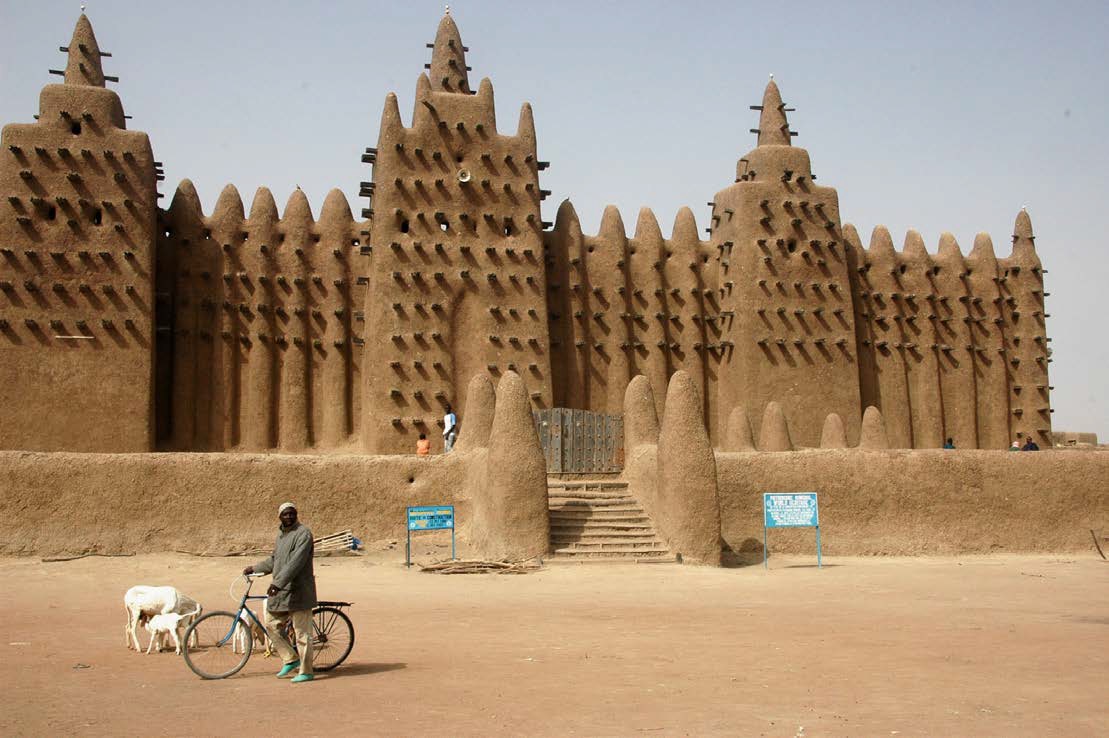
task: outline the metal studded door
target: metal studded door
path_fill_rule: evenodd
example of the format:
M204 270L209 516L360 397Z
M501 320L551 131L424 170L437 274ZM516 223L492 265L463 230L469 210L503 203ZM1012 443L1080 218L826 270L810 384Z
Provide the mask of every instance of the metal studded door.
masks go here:
M622 470L624 449L622 416L565 408L555 408L532 412L546 459L548 472L569 473L617 473Z

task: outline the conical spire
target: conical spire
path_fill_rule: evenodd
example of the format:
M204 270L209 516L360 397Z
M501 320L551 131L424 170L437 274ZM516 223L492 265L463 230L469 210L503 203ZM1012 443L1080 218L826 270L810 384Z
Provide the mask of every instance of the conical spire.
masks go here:
M519 121L516 135L530 144L532 150L534 150L536 139L534 117L532 107L529 102L524 102L521 107Z
M608 205L603 212L598 232L599 237L606 238L612 241L617 241L626 238L626 230L619 209L614 205Z
M791 136L785 110L778 87L772 77L767 85L762 104L758 132L757 146L791 145Z
M671 240L682 245L697 246L699 242L699 237L694 212L687 206L683 206L677 212L672 230Z
M403 123L401 118L397 96L391 92L386 95L380 126L379 137L384 140L384 136L388 133L394 133L403 129Z
M193 183L190 179L183 179L177 187L172 197L168 211L171 217L176 218L188 213L202 218L202 208L198 194Z
M634 238L638 240L649 240L660 243L664 240L656 217L652 209L644 207L639 210L636 224Z
M465 48L462 43L458 27L448 12L440 22L433 46L430 74L433 89L443 92L460 92L469 94L470 90L465 59Z
M1035 249L1035 239L1030 218L1026 210L1022 208L1018 214L1014 225L1012 256L1024 261L1034 262L1037 267L1039 262Z
M245 214L241 196L236 187L232 184L227 184L221 191L212 213L212 220L222 220L228 218L242 220Z
M252 222L256 224L260 222L264 222L271 225L277 222L278 218L278 213L276 203L271 191L265 186L257 188L251 207L249 217Z
M346 226L352 222L353 216L346 195L339 188L333 188L328 193L322 206L319 222L327 227Z
M96 40L91 23L83 12L78 19L70 44L67 48L68 59L64 77L65 84L105 87L105 80L101 60L102 55Z

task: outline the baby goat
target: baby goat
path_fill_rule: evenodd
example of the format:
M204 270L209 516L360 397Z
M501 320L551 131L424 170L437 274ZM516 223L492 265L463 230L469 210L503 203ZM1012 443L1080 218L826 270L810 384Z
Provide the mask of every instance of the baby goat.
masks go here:
M185 630L192 621L201 612L198 605L194 610L186 614L174 613L162 613L151 616L144 625L151 635L151 640L146 652L149 655L157 642L157 652L161 652L167 635L172 636L175 646L175 653L180 655L182 638Z

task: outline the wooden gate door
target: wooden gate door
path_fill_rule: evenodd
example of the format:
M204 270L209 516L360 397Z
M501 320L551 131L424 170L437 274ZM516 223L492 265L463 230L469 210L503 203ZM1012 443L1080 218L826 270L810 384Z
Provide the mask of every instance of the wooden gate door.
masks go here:
M569 473L617 473L622 470L624 455L622 415L609 415L567 408L554 408L532 412L546 459L548 472Z

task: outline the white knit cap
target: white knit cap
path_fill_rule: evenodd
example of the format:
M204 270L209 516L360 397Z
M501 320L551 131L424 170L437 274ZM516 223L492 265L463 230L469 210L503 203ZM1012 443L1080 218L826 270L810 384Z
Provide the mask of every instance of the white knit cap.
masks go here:
M283 502L279 507L279 515L287 509L296 509L294 503L290 502Z

